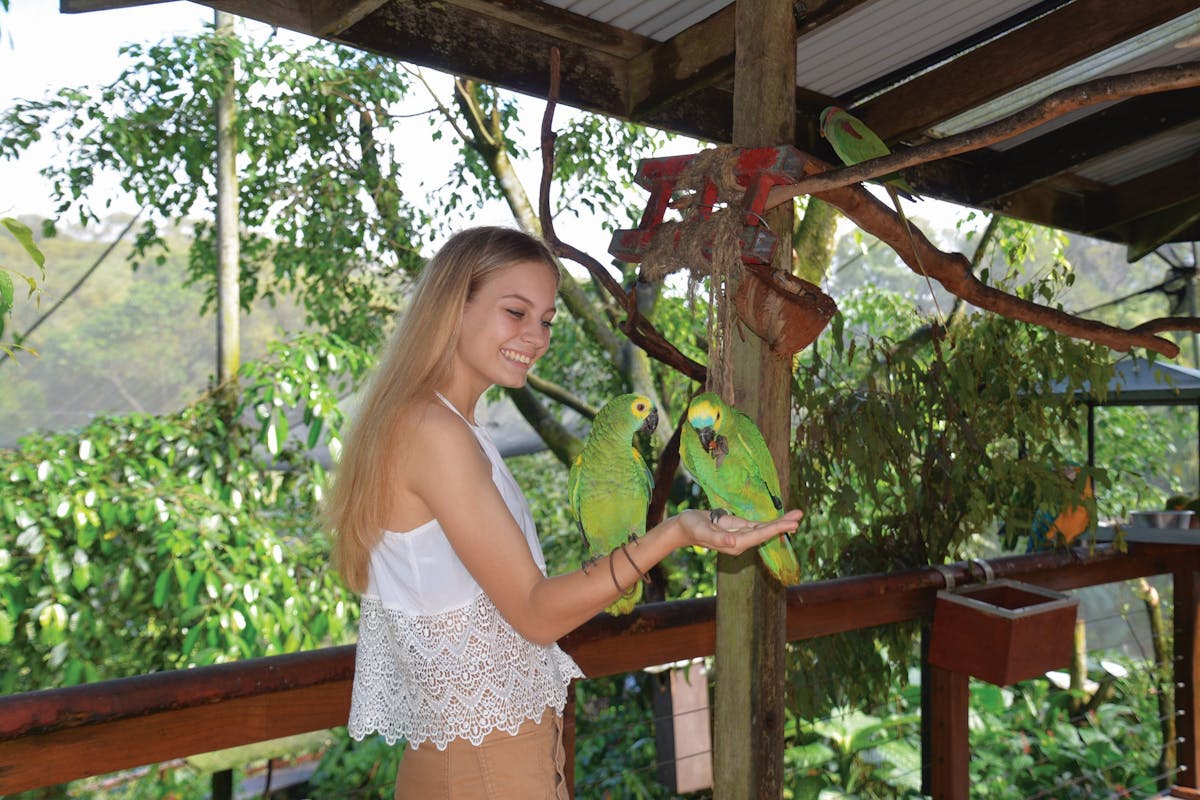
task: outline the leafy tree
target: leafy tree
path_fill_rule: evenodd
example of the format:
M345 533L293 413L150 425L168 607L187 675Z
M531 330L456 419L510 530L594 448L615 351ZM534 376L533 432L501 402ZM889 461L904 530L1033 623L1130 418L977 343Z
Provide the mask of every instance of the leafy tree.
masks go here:
M37 278L17 269L0 263L0 356L13 357L13 346L2 344L6 333L6 320L11 317L14 306L15 294L13 276L17 277L27 284L29 298L40 296L41 290ZM4 217L0 219L0 225L16 240L39 271L41 280L45 281L45 256L34 241L31 229L18 219Z

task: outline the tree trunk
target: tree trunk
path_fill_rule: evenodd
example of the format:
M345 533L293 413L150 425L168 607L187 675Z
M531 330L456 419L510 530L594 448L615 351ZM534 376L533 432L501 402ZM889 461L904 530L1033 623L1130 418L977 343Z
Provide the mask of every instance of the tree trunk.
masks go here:
M756 551L738 557L718 556L714 744L714 797L718 800L758 800L781 797L783 781L783 736L786 676L784 591L761 565ZM736 9L736 37L733 145L754 147L785 145L794 141L795 47L793 4L788 0L739 0ZM757 421L779 470L781 486L788 487L790 423L790 361L774 357L765 342L752 335L733 337L725 357L732 359L733 403ZM766 214L766 224L774 231L793 231L793 204L784 204ZM791 270L791 257L786 236L774 254L773 268ZM709 380L723 368L710 363Z
M216 101L217 154L216 159L217 206L216 221L217 257L217 383L221 391L232 393L232 384L240 365L239 307L240 303L239 259L239 227L238 182L236 168L237 137L236 130L236 75L231 62L224 77L223 91ZM234 36L234 16L226 12L214 11L215 30L219 36Z
M654 385L648 357L643 351L617 335L570 273L562 269L559 294L571 315L584 329L587 334L603 348L622 377L627 390L648 396L663 416L653 436L660 446L666 445L673 427ZM469 144L483 157L493 175L519 227L526 232L540 236L542 232L537 213L509 158L503 130L497 115L488 115L479 103L477 84L461 78L455 80L455 99L471 133ZM550 432L550 438L542 437L558 458L569 464L581 445L560 425L548 425L549 413L541 406L534 393L522 393L518 407L525 419L537 430Z
M1171 777L1175 774L1178 761L1176 744L1177 734L1173 685L1174 675L1172 655L1169 648L1158 591L1144 578L1140 578L1135 592L1144 602L1148 615L1158 688L1157 696L1161 723L1162 748L1157 773L1160 777L1157 786L1164 791L1172 782Z

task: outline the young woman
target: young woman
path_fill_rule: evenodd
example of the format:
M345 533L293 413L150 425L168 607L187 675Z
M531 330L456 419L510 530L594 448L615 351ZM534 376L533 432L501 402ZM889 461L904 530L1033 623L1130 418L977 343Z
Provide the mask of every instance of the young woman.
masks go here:
M560 721L569 682L583 673L554 642L614 602L644 571L680 546L699 545L736 555L796 526L801 514L794 511L771 523L754 524L733 516L690 510L659 524L628 550L636 565L623 556L600 568L549 577L527 504L486 431L474 423L474 409L481 394L492 385L523 387L530 368L548 349L559 275L555 261L540 240L506 228L474 228L455 234L426 267L349 435L327 509L335 540L335 561L349 587L361 594L361 615L349 730L356 739L377 731L389 741L407 740L397 779L396 798L566 798Z

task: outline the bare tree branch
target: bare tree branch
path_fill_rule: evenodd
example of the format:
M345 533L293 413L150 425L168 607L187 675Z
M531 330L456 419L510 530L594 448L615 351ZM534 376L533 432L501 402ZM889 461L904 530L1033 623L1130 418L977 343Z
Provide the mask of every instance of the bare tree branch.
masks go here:
M550 84L541 129L542 172L539 193L539 209L543 237L556 255L576 262L585 267L592 276L626 313L626 319L618 325L630 339L652 357L703 384L707 372L706 368L685 355L659 333L650 321L641 315L632 292L626 292L609 270L588 254L560 240L555 232L551 210L550 191L554 171L555 143L556 136L553 130L553 118L558 98L560 82L560 55L557 48L552 48L550 60Z
M1181 64L1092 80L1059 90L1024 109L983 127L865 161L849 167L837 168L773 189L768 196L766 209L790 199L805 194L812 194L870 180L921 164L974 150L1010 138L1077 109L1146 94L1200 86L1200 61Z
M574 410L587 419L594 419L597 413L597 409L593 407L581 398L570 392L563 386L529 372L527 376L527 384L536 391Z
M837 207L861 228L887 243L915 273L922 274L921 269L953 294L980 308L998 313L1008 318L1041 326L1069 336L1094 342L1124 352L1133 347L1142 347L1172 358L1180 352L1177 344L1152 334L1166 330L1200 330L1200 320L1189 318L1168 318L1150 321L1131 329L1125 329L1090 320L1082 319L1062 311L1027 301L984 284L972 272L971 263L962 253L946 253L935 247L917 227L913 226L911 241L895 212L859 184L821 192L817 196ZM804 168L817 174L829 166L811 156ZM914 246L920 249L920 261L916 257Z

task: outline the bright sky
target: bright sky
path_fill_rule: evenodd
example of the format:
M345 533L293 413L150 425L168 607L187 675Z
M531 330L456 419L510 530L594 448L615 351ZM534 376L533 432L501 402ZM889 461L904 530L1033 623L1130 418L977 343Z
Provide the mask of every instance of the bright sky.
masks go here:
M56 0L13 0L11 12L0 15L0 109L7 108L15 98L38 98L63 86L100 86L114 79L124 67L117 50L126 43L160 41L176 35L195 33L213 21L212 9L180 0L130 8L71 15L58 13ZM17 162L0 160L0 215L35 214L52 214L48 183L37 173L56 153L53 143L42 141ZM413 136L406 136L405 147L413 150L414 156L405 171L415 181L430 186L442 184L454 159L447 142L431 143L423 120L416 120ZM595 220L559 220L560 235L599 257L607 250L608 237ZM947 224L958 213L955 207L925 199L915 213ZM498 202L473 218L476 223L512 224L511 214ZM134 212L134 204L116 190L115 176L100 184L114 195L113 210ZM535 160L523 165L522 177L529 192L535 193L541 165ZM535 133L542 106L539 100L531 99L526 133ZM676 140L663 155L687 152L698 148L691 140ZM430 107L415 93L414 110ZM266 31L266 27L246 21L241 24ZM556 119L561 121L567 110L561 109ZM306 38L291 34L300 42ZM433 73L433 79L446 79Z
M195 34L213 21L213 10L188 2L169 2L125 9L77 14L59 14L55 0L14 0L10 14L0 14L0 107L5 109L16 99L37 99L62 87L101 86L117 78L125 64L118 51L123 44L157 42L178 35ZM49 184L37 173L56 153L53 142L41 142L18 161L0 160L0 215L52 213ZM405 147L414 155L405 167L405 175L415 184L430 186L443 184L454 157L450 143L431 142L424 119L412 120L413 135L405 136ZM474 218L479 223L512 224L512 216L499 202ZM117 190L115 177L97 182L115 197L114 211L134 212L137 207ZM413 111L427 110L431 103L414 90ZM268 27L242 19L242 29L267 33ZM437 73L426 73L432 84L444 86L448 78ZM537 174L523 175L528 190L536 191ZM282 31L278 35L294 38L298 42L311 41L306 37Z

